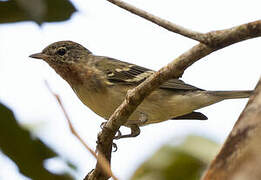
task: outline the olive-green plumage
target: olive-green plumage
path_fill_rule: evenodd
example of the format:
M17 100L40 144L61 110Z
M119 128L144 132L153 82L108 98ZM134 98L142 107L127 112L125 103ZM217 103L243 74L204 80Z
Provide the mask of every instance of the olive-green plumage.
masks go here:
M155 72L146 68L107 57L93 55L90 51L79 44L71 41L60 41L52 44L45 48L41 53L34 54L29 57L42 59L48 63L62 78L66 80L83 103L97 114L106 119L108 119L113 112L122 102L128 90L138 85ZM226 99L242 98L246 98L250 96L253 91L206 91L185 83L178 79L170 79L149 95L138 107L130 117L125 125L130 127L143 125L165 121L171 119L197 119L202 120L208 118L204 115L193 111Z

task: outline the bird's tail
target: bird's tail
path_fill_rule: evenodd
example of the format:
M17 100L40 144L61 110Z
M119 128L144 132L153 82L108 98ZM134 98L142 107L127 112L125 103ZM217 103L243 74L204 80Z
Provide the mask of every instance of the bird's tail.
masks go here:
M253 95L253 91L251 90L248 90L244 91L208 91L208 93L222 98L223 99L231 99L244 98L248 98L252 93Z

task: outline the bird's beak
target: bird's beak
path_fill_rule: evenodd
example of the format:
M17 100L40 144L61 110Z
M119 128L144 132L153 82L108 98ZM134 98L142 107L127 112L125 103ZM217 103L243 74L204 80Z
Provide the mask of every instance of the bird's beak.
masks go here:
M44 60L48 58L48 55L46 55L42 53L36 53L29 56L29 57L37 59L43 59Z

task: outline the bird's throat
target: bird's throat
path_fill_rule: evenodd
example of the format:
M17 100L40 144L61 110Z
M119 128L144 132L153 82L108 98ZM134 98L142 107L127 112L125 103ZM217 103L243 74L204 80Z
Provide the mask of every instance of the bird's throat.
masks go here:
M73 85L79 85L83 84L85 80L89 78L90 74L89 76L90 73L87 67L81 66L77 64L59 64L49 63L49 64L56 72L58 74L72 86Z
M93 68L91 68L86 64L82 63L64 64L54 64L50 63L49 65L65 80L70 84L73 89L76 87L83 87L91 91L104 91L105 89L104 85L102 85L103 81L103 80L99 79L104 76L98 75L99 71Z

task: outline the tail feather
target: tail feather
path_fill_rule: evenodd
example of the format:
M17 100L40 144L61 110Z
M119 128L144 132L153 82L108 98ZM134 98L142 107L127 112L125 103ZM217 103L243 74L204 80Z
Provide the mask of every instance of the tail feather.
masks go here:
M252 93L253 95L253 91L251 90L248 90L244 91L208 91L209 94L212 94L216 96L219 96L225 99L231 99L244 98L248 98Z

